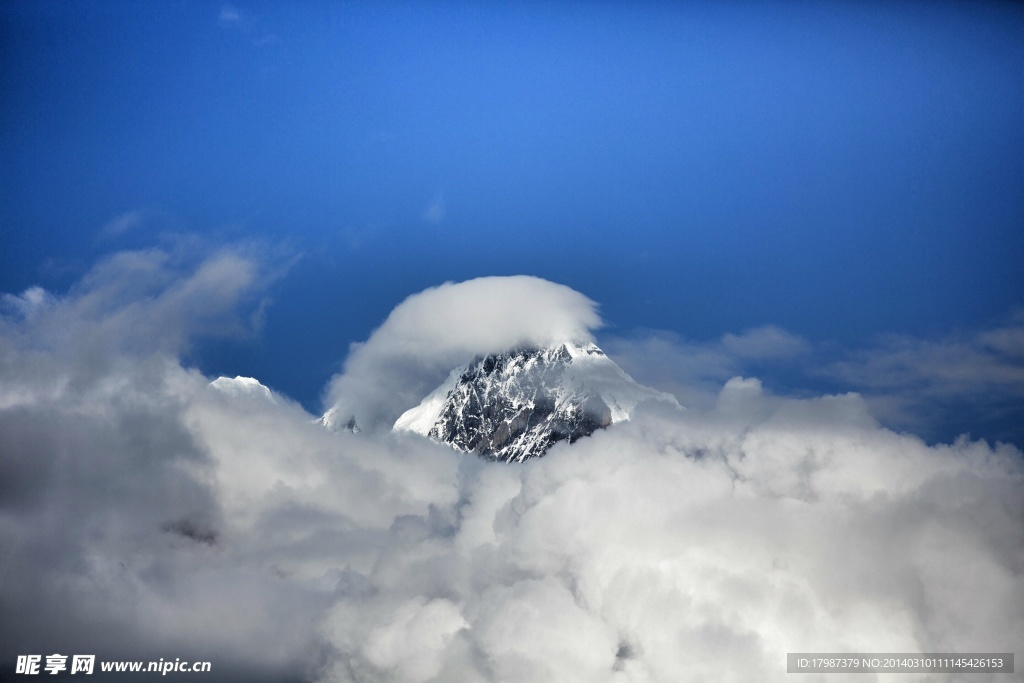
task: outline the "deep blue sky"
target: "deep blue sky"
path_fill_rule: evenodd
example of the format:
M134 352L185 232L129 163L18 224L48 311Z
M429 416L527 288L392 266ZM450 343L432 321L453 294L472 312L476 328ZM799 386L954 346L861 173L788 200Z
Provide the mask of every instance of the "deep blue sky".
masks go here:
M166 234L197 232L213 243L253 238L301 257L274 287L260 338L205 345L193 359L205 372L252 375L316 408L322 387L353 341L365 339L403 297L440 282L494 274L533 274L568 285L598 301L613 329L658 328L701 340L771 322L816 342L855 346L885 331L926 337L990 325L1024 303L1024 5L1008 3L473 3L365 3L47 2L0 2L0 291L16 292L36 283L60 293L104 253L156 243Z

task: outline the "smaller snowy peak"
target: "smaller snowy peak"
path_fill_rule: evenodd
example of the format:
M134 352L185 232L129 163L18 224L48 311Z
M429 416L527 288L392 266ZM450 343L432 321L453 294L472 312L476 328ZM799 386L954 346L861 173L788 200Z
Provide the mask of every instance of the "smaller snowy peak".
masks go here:
M361 430L357 423L355 416L351 415L345 416L335 407L325 412L316 422L328 429L334 431L347 431L356 434L360 433Z
M463 451L476 453L487 458L511 462L541 456L558 441L574 442L612 424L630 419L637 406L644 401L663 401L680 408L674 397L638 384L592 342L565 342L548 347L522 347L476 359L466 366L453 370L445 382L396 421L394 430L415 432Z
M271 392L267 387L254 378L238 376L231 378L222 376L210 382L209 386L227 395L238 398L245 397L256 397L275 402Z

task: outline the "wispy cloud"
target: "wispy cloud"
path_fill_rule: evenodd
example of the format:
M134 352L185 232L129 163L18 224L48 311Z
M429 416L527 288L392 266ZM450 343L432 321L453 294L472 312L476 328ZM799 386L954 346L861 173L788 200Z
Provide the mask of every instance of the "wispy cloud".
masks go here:
M252 43L255 47L262 48L279 45L284 41L276 34L264 34L257 38L253 39Z
M223 25L234 25L240 23L242 20L241 12L233 5L223 5L220 10L218 17L218 21Z
M101 237L117 237L134 230L140 227L144 222L148 213L140 209L135 209L121 214L112 219L103 226L99 233Z
M655 330L642 332L629 337L611 337L602 341L604 349L640 382L673 393L684 405L701 408L713 406L723 384L732 377L750 373L754 366L767 362L777 365L788 365L814 352L812 346L805 340L776 326L763 326L736 333L728 333L717 339L705 342L687 339L675 333Z
M835 380L862 392L878 414L892 425L941 438L950 427L966 431L974 424L1002 439L1011 439L1019 443L1024 437L1020 425L1024 423L1024 316L1017 312L1000 325L972 333L925 339L904 335L887 335L868 348L849 352L832 362L824 361L813 370L815 374Z
M842 348L832 344L815 344L775 326L761 327L707 341L689 340L671 332L653 331L626 338L611 338L605 342L606 350L640 381L675 394L685 405L707 408L715 403L717 392L726 380L737 375L767 377L774 391L784 395L805 395L810 387L828 386L835 391L860 391L876 416L890 426L941 439L958 430L969 431L973 425L992 432L993 438L1024 441L1024 431L1011 426L1014 421L1024 422L1024 315L1016 312L1002 324L971 333L926 339L905 335L886 335L863 348Z
M252 46L259 49L268 48L282 44L282 38L275 32L266 30L262 25L261 16L242 11L236 5L226 4L221 7L218 16L218 24L225 29L229 29L247 38Z
M881 338L875 346L856 352L826 368L828 372L854 385L880 391L902 391L908 389L937 397L976 395L1008 394L1024 397L1024 315L1016 314L1004 325L966 335L958 335L936 339L920 339L905 335L892 335Z
M436 225L440 224L445 219L446 213L446 206L443 196L439 192L422 213L423 220L429 223Z
M720 343L723 350L737 358L750 359L788 359L805 354L812 348L805 340L776 326L768 325L747 330L740 334L727 333L721 338Z

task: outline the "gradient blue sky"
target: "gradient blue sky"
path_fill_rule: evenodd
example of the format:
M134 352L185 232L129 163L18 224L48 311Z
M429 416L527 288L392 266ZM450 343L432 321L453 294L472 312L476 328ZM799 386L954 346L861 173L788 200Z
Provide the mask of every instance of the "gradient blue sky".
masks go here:
M364 340L403 297L434 284L486 275L531 274L567 285L598 301L612 333L626 336L643 327L702 341L770 323L821 347L861 348L886 333L938 340L998 326L1024 304L1024 5L1009 3L652 3L14 2L0 4L0 292L18 292L37 284L58 293L73 285L102 255L194 234L210 245L255 240L294 264L270 289L263 330L253 338L209 342L196 349L192 361L207 374L252 375L316 411L324 385L354 341Z

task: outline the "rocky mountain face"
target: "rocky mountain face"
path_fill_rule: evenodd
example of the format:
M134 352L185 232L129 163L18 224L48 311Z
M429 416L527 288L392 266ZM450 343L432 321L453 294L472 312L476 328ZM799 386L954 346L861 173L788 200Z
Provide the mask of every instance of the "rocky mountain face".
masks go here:
M554 444L562 441L573 442L611 424L629 419L638 404L646 400L666 401L678 407L674 397L639 385L611 360L596 345L567 342L547 348L528 346L481 358L453 371L446 382L396 421L394 429L416 432L465 452L472 452L489 459L511 462L544 455Z

